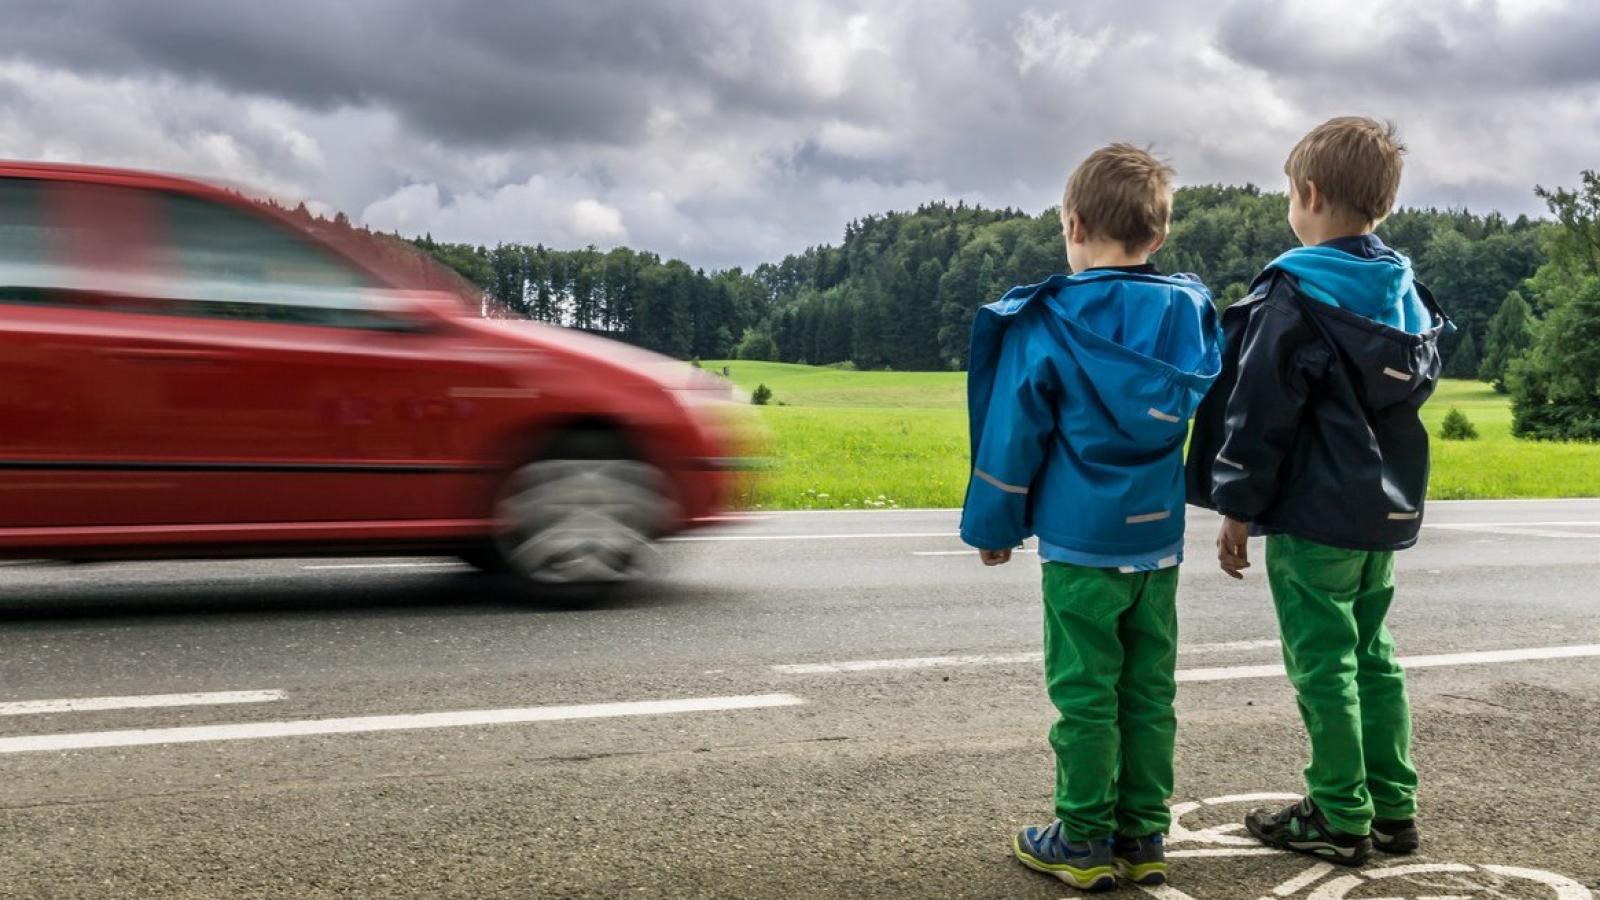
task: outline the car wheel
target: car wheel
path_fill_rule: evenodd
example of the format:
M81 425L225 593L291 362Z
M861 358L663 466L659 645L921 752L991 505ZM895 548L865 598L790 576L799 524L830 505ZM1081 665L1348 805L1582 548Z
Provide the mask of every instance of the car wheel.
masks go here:
M654 566L659 555L654 544L670 523L673 510L665 474L657 467L628 456L617 443L602 436L581 435L558 443L547 457L520 467L509 476L497 504L496 517L499 524L496 546L509 571L538 586L572 590L597 589L638 580Z

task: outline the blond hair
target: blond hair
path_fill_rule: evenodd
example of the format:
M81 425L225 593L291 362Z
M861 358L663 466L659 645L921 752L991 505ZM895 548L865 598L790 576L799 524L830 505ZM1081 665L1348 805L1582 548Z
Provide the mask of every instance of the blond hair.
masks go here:
M1069 178L1063 197L1062 214L1064 221L1075 212L1089 237L1120 241L1127 252L1134 253L1147 247L1165 234L1171 214L1173 169L1147 151L1126 143L1114 143L1094 152L1077 167Z
M1304 199L1308 182L1314 182L1320 192L1336 210L1362 220L1369 227L1383 220L1393 208L1400 183L1405 148L1393 123L1364 117L1345 116L1331 119L1315 128L1301 139L1288 156L1284 170L1297 194Z

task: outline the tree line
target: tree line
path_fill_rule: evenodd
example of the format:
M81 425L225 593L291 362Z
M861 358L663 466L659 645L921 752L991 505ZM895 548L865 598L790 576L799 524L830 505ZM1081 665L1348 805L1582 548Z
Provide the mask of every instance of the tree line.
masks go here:
M841 243L812 247L775 263L707 272L678 260L628 248L563 250L514 242L488 246L435 241L426 235L409 242L465 280L461 289L484 297L485 307L601 334L681 358L737 358L899 370L963 370L975 310L1015 285L1036 282L1067 268L1057 208L1033 215L1017 210L932 202L911 211L871 215L847 224ZM1480 378L1513 395L1516 433L1530 437L1600 439L1600 177L1585 171L1578 189L1537 189L1553 217L1534 219L1456 209L1403 208L1383 223L1378 235L1409 258L1458 327L1443 342L1448 377ZM1171 233L1153 261L1166 272L1194 272L1210 286L1221 308L1239 300L1264 264L1296 243L1287 223L1287 196L1247 185L1183 187L1175 193ZM355 230L396 268L415 275L415 265L392 253L399 238ZM328 222L297 209L291 213L326 233L347 234L349 221Z
M1036 282L1067 267L1057 208L1033 216L1017 210L934 203L910 211L868 216L848 224L841 244L817 246L746 272L739 268L710 272L632 248L563 250L519 244L488 246L437 242L427 235L414 242L506 307L533 318L599 333L682 358L740 357L824 365L848 362L861 369L956 370L965 368L968 332L976 309L1014 285ZM1457 210L1400 209L1380 228L1380 235L1412 260L1461 329L1446 345L1456 372L1476 367L1494 315L1510 293L1546 262L1544 221ZM1287 196L1250 187L1199 186L1176 191L1170 238L1153 260L1164 270L1197 273L1225 306L1243 296L1251 279L1270 259L1296 243L1286 223Z

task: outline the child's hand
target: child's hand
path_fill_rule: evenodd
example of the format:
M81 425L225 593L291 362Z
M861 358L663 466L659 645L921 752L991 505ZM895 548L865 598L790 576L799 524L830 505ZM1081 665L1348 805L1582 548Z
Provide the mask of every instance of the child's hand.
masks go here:
M978 550L980 558L984 565L990 567L1002 565L1010 561L1012 554L1012 549L1008 548L999 550Z
M1218 558L1221 569L1235 579L1243 579L1243 570L1250 567L1248 552L1249 524L1228 518L1224 518L1217 539Z

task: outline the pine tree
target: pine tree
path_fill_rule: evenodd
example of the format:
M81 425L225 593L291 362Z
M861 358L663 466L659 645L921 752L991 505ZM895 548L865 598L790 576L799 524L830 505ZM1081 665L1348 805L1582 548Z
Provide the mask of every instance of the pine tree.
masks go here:
M1480 367L1480 359L1470 331L1459 343L1444 369L1443 376L1447 378L1476 380Z
M1478 376L1480 380L1491 382L1497 392L1508 392L1506 376L1511 363L1526 353L1533 343L1530 308L1519 292L1511 291L1489 324L1485 349Z

